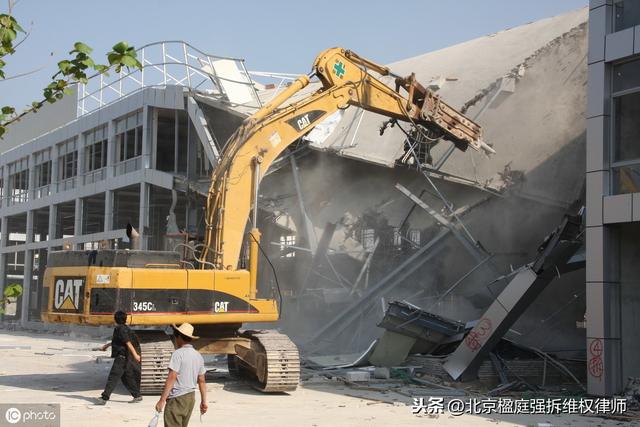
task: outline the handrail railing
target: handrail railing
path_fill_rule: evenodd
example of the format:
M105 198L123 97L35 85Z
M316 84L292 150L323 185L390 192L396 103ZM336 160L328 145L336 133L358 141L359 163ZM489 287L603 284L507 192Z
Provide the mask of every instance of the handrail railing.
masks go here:
M81 116L147 87L159 87L169 85L176 85L217 97L222 101L251 108L258 108L262 105L253 80L246 68L243 59L208 54L183 41L174 40L151 43L136 49L142 68L128 72L122 69L120 73L115 73L113 67L108 70L107 74L96 74L90 77L87 83L79 85L78 93L77 114Z

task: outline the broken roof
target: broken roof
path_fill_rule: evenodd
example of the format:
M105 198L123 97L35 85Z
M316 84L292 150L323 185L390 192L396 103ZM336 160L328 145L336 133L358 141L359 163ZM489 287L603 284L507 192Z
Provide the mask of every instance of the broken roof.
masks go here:
M414 71L419 82L432 86L449 103L480 123L485 128L485 141L496 148L497 154L489 158L480 153L455 151L440 170L451 175L473 181L492 188L501 188L506 184L500 174L506 169L517 169L525 173L533 169L561 148L584 132L585 122L575 120L583 110L580 99L566 99L574 92L584 92L583 84L586 79L586 25L588 10L584 8L568 13L499 32L450 47L390 64L390 68L397 74L407 75ZM315 141L310 144L315 149L330 151L342 156L363 160L392 168L404 151L405 136L398 128L388 128L381 137L378 130L385 117L355 108L345 110L334 131L322 142ZM544 84L544 63L539 68L538 73L530 73L531 69L541 62L536 59L546 53L552 56L546 60L557 65L549 74L549 84ZM437 145L432 151L435 165L451 145L445 142ZM515 97L509 96L520 91L521 83L528 78L536 78L536 82L523 86L522 95ZM578 38L579 49L564 42L567 37ZM545 116L555 127L545 133ZM553 88L568 85L559 96Z

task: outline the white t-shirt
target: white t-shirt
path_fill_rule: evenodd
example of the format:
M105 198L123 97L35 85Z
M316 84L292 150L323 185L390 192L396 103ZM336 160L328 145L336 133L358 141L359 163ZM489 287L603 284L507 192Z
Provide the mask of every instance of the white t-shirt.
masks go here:
M177 378L170 393L168 398L173 398L195 391L197 387L197 379L199 375L204 375L206 371L202 355L189 344L187 344L176 350L172 355L169 364L169 368L177 373Z

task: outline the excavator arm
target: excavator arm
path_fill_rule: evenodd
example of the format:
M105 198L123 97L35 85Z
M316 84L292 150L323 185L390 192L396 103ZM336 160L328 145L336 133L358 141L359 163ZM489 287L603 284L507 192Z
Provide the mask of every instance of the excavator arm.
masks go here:
M252 296L255 297L259 234L256 227L258 190L260 181L269 167L284 150L337 110L354 106L431 130L453 142L456 147L464 151L470 146L475 150L494 151L481 140L482 133L480 127L443 101L440 97L416 82L413 74L406 78L393 75L388 68L376 64L344 49L332 48L320 53L313 66L313 71L322 84L322 88L294 103L284 105L291 97L309 84L309 77L301 76L270 102L245 121L229 140L212 176L207 203L205 243L201 258L203 268L209 266L218 269L237 269L249 214L253 206L252 227L250 234L250 270ZM370 72L385 76L395 77L396 91L390 88ZM406 96L400 95L400 88L407 92Z

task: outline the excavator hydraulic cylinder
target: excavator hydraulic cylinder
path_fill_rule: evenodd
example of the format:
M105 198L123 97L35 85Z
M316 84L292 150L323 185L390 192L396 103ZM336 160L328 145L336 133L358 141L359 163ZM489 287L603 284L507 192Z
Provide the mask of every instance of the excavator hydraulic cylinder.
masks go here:
M255 299L257 295L257 282L258 266L259 244L261 238L261 234L259 230L255 227L250 230L249 262L250 284L250 298Z
M305 75L301 75L288 87L279 94L270 102L255 113L251 118L258 121L268 115L286 101L290 99L294 94L308 85L310 81L309 77Z

